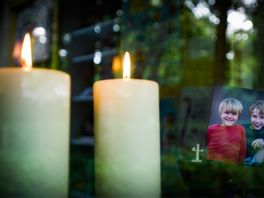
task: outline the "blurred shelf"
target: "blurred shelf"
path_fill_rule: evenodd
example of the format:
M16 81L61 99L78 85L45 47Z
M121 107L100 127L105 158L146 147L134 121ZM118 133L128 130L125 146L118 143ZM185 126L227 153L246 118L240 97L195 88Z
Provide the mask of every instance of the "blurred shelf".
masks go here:
M73 57L71 60L71 62L75 64L78 63L84 62L91 61L95 58L95 53L91 53L93 54L89 54ZM105 57L112 56L116 55L117 51L116 47L111 49L107 49L100 51L97 52L101 53L101 58Z
M87 146L93 146L94 144L94 137L82 136L84 137L76 138L72 139L71 142L72 145Z
M87 87L89 88L85 88L79 95L75 96L72 97L72 101L75 102L85 102L92 101L93 99L93 88L91 87Z
M106 31L109 32L111 31L114 32L113 27L113 25L118 24L120 23L120 19L116 18L116 19L109 20L98 23L95 24L87 27L80 28L75 30L70 33L72 37L87 36L93 35L94 34L98 34Z
M71 100L74 102L86 102L93 101L93 97L89 97L91 96L87 97L84 97L80 98L82 97L74 98Z

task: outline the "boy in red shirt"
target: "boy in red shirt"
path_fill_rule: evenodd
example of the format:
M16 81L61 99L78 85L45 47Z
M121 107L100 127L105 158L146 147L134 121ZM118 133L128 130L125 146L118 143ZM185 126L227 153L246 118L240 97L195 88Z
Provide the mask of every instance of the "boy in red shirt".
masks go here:
M237 121L243 109L243 107L240 101L234 98L226 98L220 103L219 108L219 113L222 123L220 124L215 124L208 127L207 135L206 140L208 151L207 159L210 160L222 161L234 163L240 163L244 160L246 152L246 139L245 130L243 126L236 124Z

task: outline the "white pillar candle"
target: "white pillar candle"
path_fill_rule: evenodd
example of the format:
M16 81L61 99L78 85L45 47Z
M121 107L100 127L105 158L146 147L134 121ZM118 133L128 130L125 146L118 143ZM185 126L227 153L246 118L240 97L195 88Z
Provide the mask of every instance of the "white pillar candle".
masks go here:
M96 195L99 197L160 197L160 137L159 114L159 100L158 85L156 82L147 80L135 80L114 79L112 80L105 80L99 81L94 84L95 145L95 179Z
M21 68L13 68L0 68L0 193L1 197L54 198L64 198L68 197L69 135L69 115L70 93L70 78L68 74L58 71L46 69L33 69L26 71Z

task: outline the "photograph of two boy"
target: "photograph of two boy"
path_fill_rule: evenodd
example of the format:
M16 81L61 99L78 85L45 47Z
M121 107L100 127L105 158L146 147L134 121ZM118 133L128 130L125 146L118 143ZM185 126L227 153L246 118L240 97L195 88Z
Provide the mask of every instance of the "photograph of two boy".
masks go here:
M207 129L205 142L206 156L207 160L211 160L254 166L259 166L263 165L264 159L264 92L248 89L225 87L219 87L215 89L211 106L211 109L209 125Z

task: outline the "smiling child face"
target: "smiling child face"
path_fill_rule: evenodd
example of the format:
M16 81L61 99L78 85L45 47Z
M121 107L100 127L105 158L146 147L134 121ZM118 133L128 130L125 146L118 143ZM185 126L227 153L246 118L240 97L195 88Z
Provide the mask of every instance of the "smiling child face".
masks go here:
M260 115L260 111L259 110L255 108L255 110L254 108L251 114L251 119L252 127L257 130L260 130L264 125L264 116L262 115Z
M222 121L222 125L227 126L231 126L235 124L237 122L239 115L237 112L233 112L229 111L225 110L227 111L223 111L220 116Z

